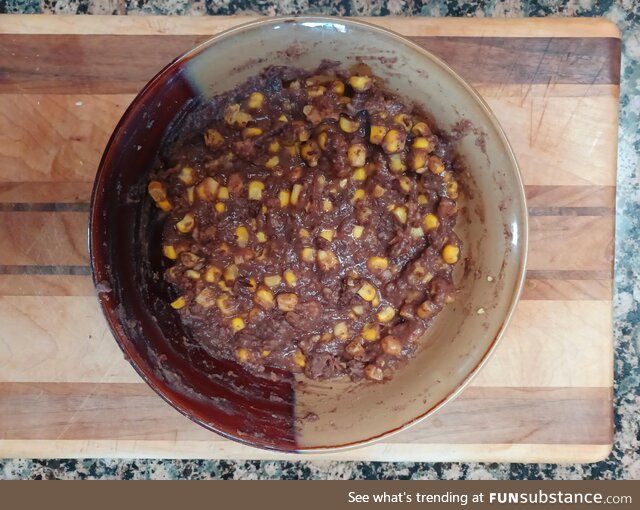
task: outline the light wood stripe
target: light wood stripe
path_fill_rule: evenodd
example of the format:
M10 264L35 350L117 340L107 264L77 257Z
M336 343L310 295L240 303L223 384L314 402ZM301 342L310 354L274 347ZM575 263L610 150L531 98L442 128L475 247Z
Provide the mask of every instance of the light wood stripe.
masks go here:
M138 382L139 378L124 359L103 318L95 296L5 296L0 298L0 374L0 381L30 382L34 379L44 382ZM612 337L611 303L607 301L554 301L532 300L521 302L502 342L495 354L472 383L476 386L530 386L551 387L556 386L579 387L605 386L611 383L611 367L612 351L611 342L602 341Z
M0 440L0 456L7 458L103 458L224 459L303 461L308 462L345 461L428 462L522 462L524 458L533 463L590 463L605 459L611 451L611 444L598 445L572 444L568 445L548 444L468 444L430 445L423 449L411 443L390 445L383 442L366 447L339 453L306 455L279 454L265 450L259 450L225 440L193 441L89 440Z
M469 36L506 37L514 36L523 37L607 37L620 38L620 31L614 23L600 18L588 18L502 19L488 18L484 19L409 17L359 17L356 19L379 25L409 36L444 36L464 34ZM149 16L131 18L120 16L91 16L78 23L73 16L56 16L52 19L46 15L33 15L17 17L13 15L0 15L0 33L13 34L69 34L160 35L191 34L210 35L260 18L245 16L186 17Z
M613 284L609 278L600 280L547 280L527 278L522 291L521 300L588 300L611 301L613 298ZM0 276L0 290L2 287L2 279Z
M163 402L145 384L76 384L0 383L0 427L2 439L38 440L43 439L66 439L177 440L194 440L207 441L215 438L212 433L193 423ZM611 399L611 388L576 389L572 388L470 388L432 417L412 428L389 438L386 443L406 443L435 444L468 442L489 444L505 442L511 438L515 443L604 444L610 440L609 406Z

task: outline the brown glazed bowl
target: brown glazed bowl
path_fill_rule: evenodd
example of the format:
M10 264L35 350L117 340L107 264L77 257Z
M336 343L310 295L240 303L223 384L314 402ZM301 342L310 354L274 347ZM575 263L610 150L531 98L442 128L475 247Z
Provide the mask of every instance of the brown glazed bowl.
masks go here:
M96 178L92 197L90 235L91 265L102 308L116 340L138 373L155 391L180 412L210 430L249 445L289 452L324 451L365 444L400 430L428 416L452 399L479 369L496 346L516 306L524 276L527 241L527 219L523 186L515 158L504 134L490 110L474 90L440 60L397 34L357 21L334 18L304 17L256 21L220 34L171 63L146 85L120 120L106 148ZM458 299L437 317L416 357L384 384L338 381L315 382L280 370L276 381L251 374L235 362L210 357L183 332L177 313L168 306L169 290L162 279L160 228L146 194L147 177L166 131L197 101L230 90L271 64L296 66L311 70L326 58L351 66L357 58L367 63L399 96L427 107L441 130L458 132L455 148L468 161L468 174L464 177L458 233L464 243L464 262L457 268ZM318 420L303 419L314 412Z

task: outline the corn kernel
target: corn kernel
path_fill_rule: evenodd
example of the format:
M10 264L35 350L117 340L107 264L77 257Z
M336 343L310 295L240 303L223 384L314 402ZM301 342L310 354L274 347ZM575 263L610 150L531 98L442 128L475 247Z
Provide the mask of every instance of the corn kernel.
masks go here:
M277 275L267 275L269 276L265 276L263 280L265 284L269 287L276 287L280 284L282 280L281 276Z
M354 144L349 147L347 153L347 158L351 166L356 167L361 167L366 163L367 151L365 146L361 144Z
M291 204L296 205L298 204L299 198L303 188L301 184L294 184L291 192L290 199Z
M360 316L364 314L364 307L361 305L357 305L352 308L353 313L357 316Z
M429 213L424 216L423 221L423 226L424 230L428 231L431 230L438 228L438 227L440 223L438 218L435 214Z
M184 308L186 305L186 301L185 297L181 296L175 300L171 302L170 306L175 309L178 310Z
M262 350L261 352L261 356L264 357L268 357L271 352L270 350Z
M248 198L251 200L262 200L262 193L265 187L264 183L260 181L256 180L252 180L249 184L248 189Z
M297 365L302 368L306 366L306 360L304 355L300 350L296 350L293 354L292 357L292 361Z
M378 324L368 324L363 327L361 334L362 338L366 341L370 342L374 341L378 339L380 333Z
M309 167L316 167L318 163L320 154L320 149L318 145L314 140L310 140L302 145L300 151L302 157Z
M231 283L229 282L234 282L237 278L239 274L239 270L237 265L233 264L230 264L232 265L227 266L224 271L223 276L226 282Z
M419 318L425 320L429 318L434 314L435 310L435 306L430 301L426 301L417 307L416 312Z
M444 172L445 168L443 164L441 159L436 156L431 156L429 157L428 166L430 171L435 174L438 175L442 174Z
M333 331L334 335L339 339L343 341L347 339L349 335L349 331L348 326L346 322L339 322L334 326Z
M336 80L331 83L331 90L337 94L338 95L343 95L345 91L345 86L343 82L338 80Z
M308 97L312 98L317 97L324 95L326 91L326 87L325 87L321 85L307 89L308 95Z
M283 114L281 114L277 119L279 122L286 123L288 122L288 118Z
M222 145L224 141L224 139L220 132L214 129L208 129L204 136L204 141L206 146L210 148L216 148Z
M381 368L373 364L368 364L364 369L364 375L369 379L375 381L382 381L384 377L384 374Z
M303 247L301 251L301 259L306 262L313 262L315 259L315 251L313 248L309 247Z
M318 136L318 142L319 146L322 150L326 150L327 139L328 137L326 132L321 132Z
M424 122L419 122L415 124L412 126L411 131L414 135L420 136L424 136L423 137L428 135L432 133L428 125Z
M389 165L391 170L396 173L401 173L406 170L406 166L402 158L402 155L398 154L393 154L389 156Z
M363 347L357 339L351 342L345 346L345 352L351 356L355 358L364 355L365 351Z
M256 237L259 243L264 243L267 241L267 237L264 231L259 231L256 233Z
M257 304L263 308L268 309L272 309L275 305L274 297L272 292L268 289L264 288L257 289L256 295L254 299Z
M380 310L377 314L377 318L379 322L385 323L390 322L395 316L396 312L394 308L390 306L386 306Z
M276 167L279 163L279 156L276 155L271 157L265 162L264 166L269 169L272 169Z
M415 171L416 173L421 174L425 172L427 168L427 156L426 152L421 150L412 151L409 157L409 161L411 169Z
M328 199L323 199L322 202L322 207L323 211L328 212L332 211L333 207L333 203Z
M156 206L165 212L168 212L172 210L172 206L169 200L163 200L156 203Z
M311 234L310 233L307 229L303 228L300 228L299 233L300 237L305 238L309 238Z
M269 142L268 148L268 152L272 154L276 154L279 152L280 148L280 143L276 140Z
M324 271L328 271L332 269L337 266L339 262L337 257L332 251L326 250L318 250L317 255L317 264L320 270Z
M344 116L340 116L339 122L339 126L341 130L347 133L353 133L358 130L360 126L359 122L350 119Z
M447 264L454 264L458 261L459 255L459 248L454 245L449 244L444 247L442 252L442 256L444 260Z
M458 184L456 181L452 181L448 183L447 184L447 193L450 198L454 199L458 198L459 194L458 189Z
M381 340L380 344L382 348L385 353L391 356L398 356L401 354L402 346L400 341L394 336L388 335Z
M426 205L428 202L428 197L425 195L422 194L418 196L417 200L419 205Z
M214 283L219 279L221 275L221 271L218 267L214 266L210 266L205 270L204 280L209 283Z
M330 242L332 242L333 238L335 234L335 230L329 229L322 229L319 235L323 238Z
M405 176L401 176L398 180L399 185L403 192L410 193L412 189L412 180Z
M372 79L368 76L358 76L357 75L349 77L349 83L355 91L365 91L371 88L372 84Z
M392 213L397 219L400 223L405 224L407 221L407 211L405 207L401 206L397 207L395 207L392 212Z
M298 298L296 294L290 293L284 293L278 295L276 299L277 301L278 307L280 310L285 312L292 311L296 308L298 302Z
M355 225L352 231L352 237L355 239L359 239L362 235L364 231L364 227L359 225Z
M194 280L198 280L200 278L200 274L198 271L191 269L189 269L184 273L187 278Z
M382 271L388 269L388 259L384 257L375 256L368 259L367 263L367 267L371 272Z
M246 247L248 243L249 238L249 234L247 228L243 226L240 226L236 228L236 238L238 246L242 248Z
M424 236L424 232L422 228L420 227L412 227L410 231L410 234L412 238L417 239L421 238Z
M407 131L409 131L412 126L412 120L410 116L408 114L404 113L400 113L395 115L393 119L395 123L400 125Z
M158 181L150 181L148 185L148 192L151 197L156 203L167 200L166 186L162 183Z
M179 173L178 177L185 185L190 186L195 182L196 174L194 169L190 167L183 167Z
M221 202L218 202L214 205L215 211L221 214L222 213L226 210L226 208L225 204Z
M248 361L250 353L248 349L244 348L238 348L235 353L237 360L243 363Z
M378 184L376 184L373 190L372 194L375 198L379 198L383 196L384 195L386 191L383 187Z
M431 144L430 143L428 139L424 137L416 137L413 141L412 146L413 148L418 149L426 149L426 150L430 149Z
M280 206L283 208L289 205L291 193L287 190L283 190L279 192L279 196Z
M209 308L213 306L215 301L214 302L215 294L212 288L207 287L198 294L195 299L196 303L204 308Z
M180 221L176 223L176 228L179 232L184 233L188 233L192 231L195 225L195 219L191 213L187 213Z
M243 129L242 134L243 138L250 138L260 136L263 132L264 131L260 128L256 127L248 127Z
M366 281L360 288L357 292L360 297L366 301L372 302L376 296L376 288Z
M364 167L359 167L353 172L352 177L354 180L358 181L362 181L366 180L367 176L366 171Z
M366 193L364 189L357 189L354 193L352 201L352 203L354 203L358 201L363 199L366 195Z
M387 131L387 128L383 126L372 125L370 129L370 135L369 139L372 144L380 145L383 141Z
M231 321L231 329L232 329L235 334L245 328L245 324L244 320L240 317L234 317Z
M297 279L294 273L290 270L286 270L284 273L284 279L287 285L291 287L293 287L296 285Z
M219 184L216 180L211 177L205 177L196 187L196 193L199 198L206 201L211 201L215 200L219 188Z
M258 109L262 107L264 100L264 96L262 93L258 92L253 92L249 97L247 104L248 108L253 109Z
M396 153L400 152L404 147L405 142L404 135L395 129L390 129L386 134L383 140L382 145L385 152L389 154Z
M174 246L170 245L164 245L163 248L163 253L165 257L171 260L176 260L177 258L177 253Z

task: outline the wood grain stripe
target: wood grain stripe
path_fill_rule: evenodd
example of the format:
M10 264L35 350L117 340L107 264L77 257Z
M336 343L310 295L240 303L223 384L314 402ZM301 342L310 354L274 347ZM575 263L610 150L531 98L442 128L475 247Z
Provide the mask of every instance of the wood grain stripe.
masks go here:
M0 383L0 438L12 440L122 439L155 440L193 440L208 441L216 438L213 434L194 424L174 410L143 384L98 384ZM532 444L605 444L610 440L611 388L468 388L463 394L432 417L413 428L390 438L387 443L418 443L422 444L469 443L487 444L508 442Z
M135 93L157 72L176 57L208 39L208 36L190 35L141 36L131 35L82 35L68 36L46 35L14 35L0 34L0 58L3 62L3 72L0 76L0 93L76 93L109 94ZM473 83L520 83L537 84L556 83L599 84L619 84L620 62L615 56L620 53L620 39L611 38L483 37L444 36L440 37L413 37L415 42L445 60L465 78ZM131 48L136 48L136 59L129 58ZM69 59L68 54L73 54L77 58Z

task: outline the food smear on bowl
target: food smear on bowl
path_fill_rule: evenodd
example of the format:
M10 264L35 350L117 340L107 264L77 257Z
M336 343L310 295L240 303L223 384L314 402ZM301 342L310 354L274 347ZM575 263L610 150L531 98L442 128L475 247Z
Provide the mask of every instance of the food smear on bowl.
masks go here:
M170 131L148 184L148 192L164 221L162 251L166 264L165 279L170 285L170 302L193 338L214 356L234 359L253 372L262 372L265 366L279 367L317 379L344 377L384 382L416 352L420 339L434 318L456 295L451 272L461 256L461 242L454 230L457 218L458 174L464 166L421 108L411 105L384 88L382 82L362 63L346 71L334 63L325 63L313 72L287 67L271 67L238 88L195 107Z

